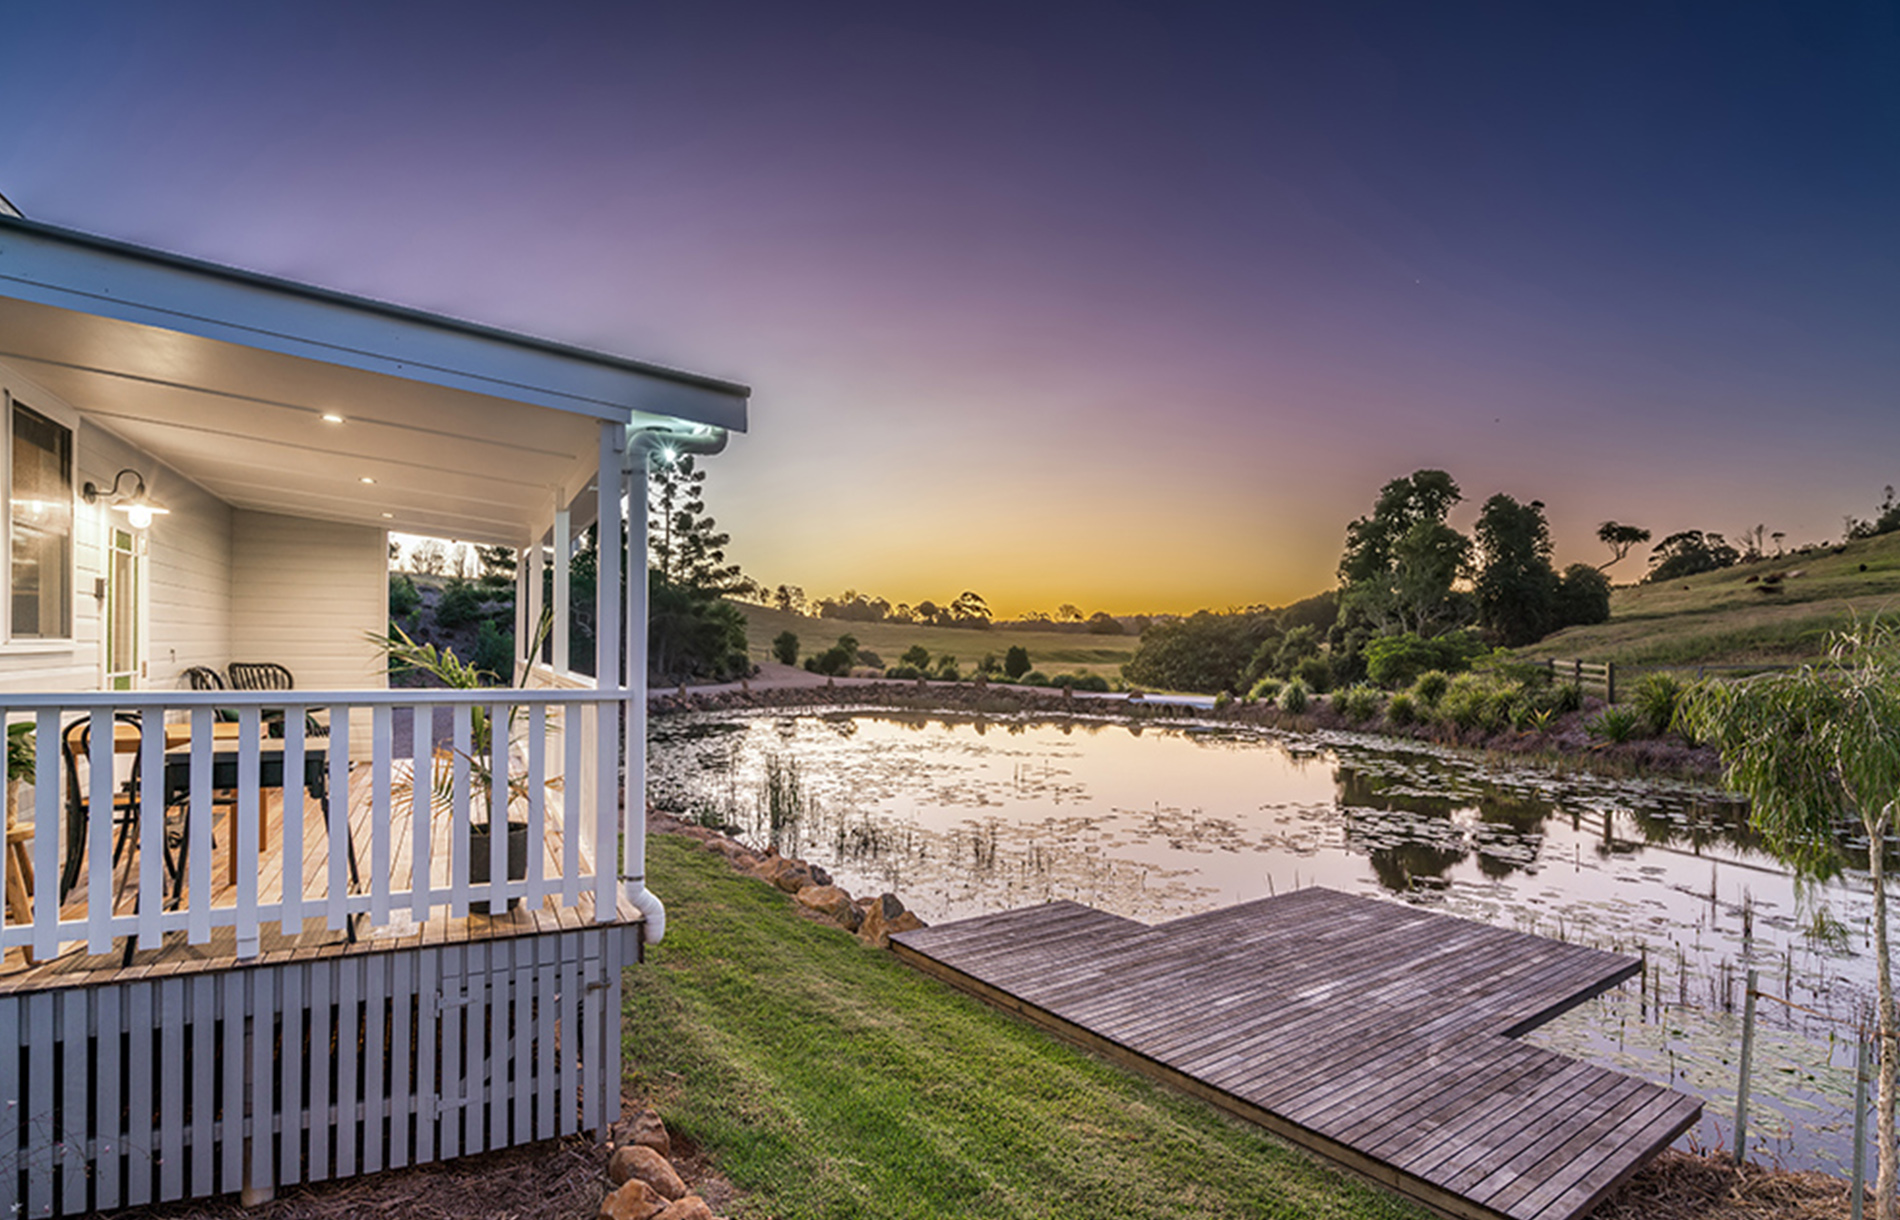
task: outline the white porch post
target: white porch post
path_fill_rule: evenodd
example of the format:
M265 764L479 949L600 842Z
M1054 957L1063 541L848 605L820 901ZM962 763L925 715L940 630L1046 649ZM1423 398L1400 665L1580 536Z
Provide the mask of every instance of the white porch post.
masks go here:
M526 548L517 548L515 552L516 576L515 602L514 647L515 673L507 676L508 685L516 685L517 675L525 673L522 663L527 654L533 611L529 605L528 553Z
M524 601L533 608L525 621L526 625L522 635L519 650L531 665L539 662L538 648L532 655L529 650L536 642L534 638L541 623L545 598L543 574L545 567L545 552L538 537L526 553L526 595Z
M567 505L563 503L556 506L552 531L553 592L554 608L552 666L558 673L570 672L570 567L572 548L570 513Z
M596 686L602 690L622 689L620 592L622 500L622 467L625 427L603 421L599 433L599 461L597 481L598 577L596 603ZM619 718L609 704L599 706L599 770L597 824L595 840L596 920L604 922L617 918L618 889L613 861L616 834L624 818L620 807L630 810L644 794L627 790L621 803L619 767Z

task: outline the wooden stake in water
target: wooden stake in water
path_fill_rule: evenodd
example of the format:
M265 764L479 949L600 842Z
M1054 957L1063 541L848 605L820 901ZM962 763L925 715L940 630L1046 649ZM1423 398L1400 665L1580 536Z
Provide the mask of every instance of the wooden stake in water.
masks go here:
M1851 1220L1862 1220L1865 1171L1867 1096L1868 1075L1867 1066L1868 1039L1861 1030L1857 1048L1854 1106L1854 1142L1851 1196Z
M1755 1020L1757 971L1751 968L1748 972L1746 985L1743 1028L1737 1096L1733 1161L1739 1166L1744 1161L1746 1118Z

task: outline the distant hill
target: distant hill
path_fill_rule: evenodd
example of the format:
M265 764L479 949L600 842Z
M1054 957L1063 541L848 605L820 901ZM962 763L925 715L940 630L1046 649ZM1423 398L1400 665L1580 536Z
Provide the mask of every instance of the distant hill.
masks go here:
M1900 532L1831 546L1661 583L1621 586L1612 591L1611 618L1603 624L1564 630L1514 654L1531 659L1562 658L1633 665L1674 666L1793 663L1815 658L1824 651L1826 632L1847 623L1855 613L1864 618L1880 612L1900 614Z
M1010 646L1026 648L1034 668L1051 675L1059 673L1093 674L1118 681L1121 665L1131 658L1140 638L1135 635L1097 635L1067 631L1043 631L1011 626L980 630L909 624L853 622L839 619L818 619L751 604L738 604L747 619L748 651L754 662L771 660L771 641L787 629L799 638L801 659L832 646L843 633L855 636L861 649L875 653L885 666L897 665L899 656L911 646L922 644L935 658L945 653L953 654L968 677L985 654L993 654L1000 660Z

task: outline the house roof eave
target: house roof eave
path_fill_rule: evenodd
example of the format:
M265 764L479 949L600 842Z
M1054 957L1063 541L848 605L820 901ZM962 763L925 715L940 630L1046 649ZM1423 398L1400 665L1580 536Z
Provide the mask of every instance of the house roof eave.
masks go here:
M614 421L630 422L637 413L672 417L735 431L745 431L750 390L744 385L217 264L0 213L0 295L230 343Z

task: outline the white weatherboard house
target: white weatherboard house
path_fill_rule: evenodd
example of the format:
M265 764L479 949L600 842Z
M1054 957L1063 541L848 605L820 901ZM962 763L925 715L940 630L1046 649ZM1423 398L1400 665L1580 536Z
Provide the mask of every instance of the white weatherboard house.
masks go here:
M0 714L12 730L14 782L0 908L0 1214L70 1214L369 1172L602 1127L618 1113L620 972L658 939L665 911L644 887L645 512L632 511L625 548L600 548L595 679L569 674L568 559L588 525L614 541L626 507L645 504L646 457L658 445L712 450L745 426L748 391L742 387L101 239L0 213L0 435L5 435L5 595L0 597ZM518 548L517 642L532 636L545 582L552 585L552 664L519 665L519 688L454 691L389 688L374 638L387 624L387 534L395 530ZM279 689L191 689L228 674ZM487 835L489 820L526 823L515 835Z

